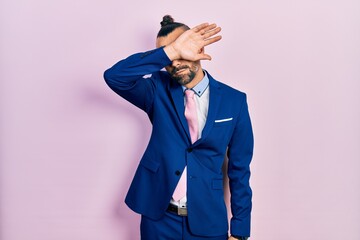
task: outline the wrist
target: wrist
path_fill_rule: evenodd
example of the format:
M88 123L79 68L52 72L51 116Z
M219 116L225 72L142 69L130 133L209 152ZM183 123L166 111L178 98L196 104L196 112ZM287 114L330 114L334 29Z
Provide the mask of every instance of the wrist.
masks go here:
M178 53L175 49L173 45L174 44L171 44L166 46L165 45L164 50L169 59L172 61L180 58Z

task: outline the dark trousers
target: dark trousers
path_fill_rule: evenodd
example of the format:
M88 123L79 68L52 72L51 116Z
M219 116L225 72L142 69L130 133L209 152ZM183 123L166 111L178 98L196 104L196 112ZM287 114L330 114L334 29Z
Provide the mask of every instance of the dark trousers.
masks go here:
M191 233L189 229L187 217L179 216L170 212L166 212L164 216L159 220L155 221L144 216L141 217L140 231L141 233L141 240L228 240L228 235L226 234L221 236L215 237L204 237L196 236Z

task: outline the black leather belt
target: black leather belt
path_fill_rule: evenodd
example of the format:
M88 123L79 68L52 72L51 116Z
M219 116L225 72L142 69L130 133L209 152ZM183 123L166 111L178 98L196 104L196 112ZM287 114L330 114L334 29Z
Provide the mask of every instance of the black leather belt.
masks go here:
M168 211L177 215L182 216L187 216L187 208L182 208L172 204L169 204L168 209L167 207L167 211Z

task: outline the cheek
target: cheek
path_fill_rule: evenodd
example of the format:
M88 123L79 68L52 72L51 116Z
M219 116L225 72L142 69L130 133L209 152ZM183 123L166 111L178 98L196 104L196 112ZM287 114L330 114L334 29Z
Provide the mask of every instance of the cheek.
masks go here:
M196 61L198 62L190 62L186 64L192 68L192 69L198 67L200 64L200 62Z
M191 66L191 70L196 73L198 72L199 66L198 64L192 64Z

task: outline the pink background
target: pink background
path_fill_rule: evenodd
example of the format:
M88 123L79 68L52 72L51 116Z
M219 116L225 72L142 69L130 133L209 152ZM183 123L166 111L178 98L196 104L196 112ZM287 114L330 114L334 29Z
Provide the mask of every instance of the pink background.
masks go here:
M254 190L252 224L252 239L261 240L345 239L360 240L360 13L360 0L306 0L242 1L236 0L214 1L155 1L15 0L1 0L0 5L0 158L0 240L108 240L139 239L139 216L131 212L124 204L123 200L136 167L148 141L151 127L145 114L115 95L105 84L102 77L103 71L119 60L133 53L152 49L162 16L169 13L177 20L192 26L205 21L215 22L223 27L223 40L216 45L206 48L214 60L203 64L217 79L247 93L255 135L255 153L253 158L251 183Z

